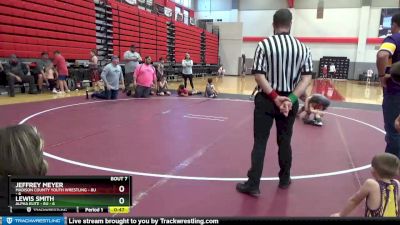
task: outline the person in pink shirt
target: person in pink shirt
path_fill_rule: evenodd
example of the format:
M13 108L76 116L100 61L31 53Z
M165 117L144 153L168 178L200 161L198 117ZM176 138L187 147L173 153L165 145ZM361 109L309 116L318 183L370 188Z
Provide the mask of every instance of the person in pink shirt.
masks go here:
M67 85L66 80L69 74L68 75L68 71L67 64L65 58L61 55L60 51L56 50L54 53L54 58L53 63L56 68L57 68L56 72L58 79L58 84L61 92L60 93L70 92L70 91Z
M152 60L150 56L145 57L145 63L140 65L136 67L134 74L133 81L134 85L136 88L134 97L139 98L147 98L149 97L151 92L151 88L155 86L157 80L156 75L156 71L153 65L151 64Z

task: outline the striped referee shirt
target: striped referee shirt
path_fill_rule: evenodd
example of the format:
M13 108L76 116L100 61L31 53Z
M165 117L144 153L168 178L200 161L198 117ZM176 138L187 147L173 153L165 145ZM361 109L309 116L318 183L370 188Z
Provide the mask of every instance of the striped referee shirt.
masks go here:
M291 35L285 33L283 34L274 35L260 42L259 43L255 52L254 61L252 72L254 74L265 74L268 81L271 85L273 89L279 92L292 92L295 88L300 80L300 75L310 75L312 71L312 58L310 49L307 46Z

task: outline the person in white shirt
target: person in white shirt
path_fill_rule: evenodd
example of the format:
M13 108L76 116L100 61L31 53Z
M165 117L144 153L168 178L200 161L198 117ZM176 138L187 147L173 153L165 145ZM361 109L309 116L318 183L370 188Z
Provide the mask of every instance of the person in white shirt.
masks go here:
M324 65L322 69L323 76L323 80L324 79L328 77L328 70L327 65Z
M224 76L224 75L226 71L224 67L223 66L222 64L221 66L218 70L218 76Z
M370 80L371 80L373 74L373 70L371 68L367 70L367 84L370 84Z
M184 80L184 85L186 89L187 85L187 79L189 79L190 83L191 86L193 91L195 91L193 83L193 75L192 70L193 62L190 58L190 57L189 53L186 53L185 57L186 58L182 60L182 65L183 69L182 72Z
M129 50L124 53L125 67L125 72L124 77L125 85L127 88L127 94L128 96L131 95L133 84L133 75L136 68L142 60L142 59L139 53L134 50L136 50L135 45L131 45Z
M331 76L331 80L336 72L336 69L334 64L332 62L329 67L329 75Z

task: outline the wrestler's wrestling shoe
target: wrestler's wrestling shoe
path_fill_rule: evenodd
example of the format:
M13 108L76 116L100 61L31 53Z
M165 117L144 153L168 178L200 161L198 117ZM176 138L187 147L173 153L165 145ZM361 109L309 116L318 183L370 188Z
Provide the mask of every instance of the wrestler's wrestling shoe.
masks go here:
M313 125L314 125L314 120L306 118L303 118L303 120L304 124Z
M315 119L314 121L314 125L317 126L323 126L323 122L319 119Z

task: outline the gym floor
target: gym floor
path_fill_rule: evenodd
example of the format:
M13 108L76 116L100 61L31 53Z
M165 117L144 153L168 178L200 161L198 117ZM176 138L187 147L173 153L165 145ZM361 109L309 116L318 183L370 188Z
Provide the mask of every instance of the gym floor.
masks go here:
M373 104L381 105L383 97L382 89L380 88L379 83L375 83L367 84L363 81L337 80L315 80L313 84L309 88L308 92L315 92L325 94L329 97L329 93L333 95L332 91L335 92L334 100L347 102ZM213 77L213 82L219 92L229 94L248 95L249 97L256 85L253 76L248 75L244 78L236 76ZM0 105L31 102L67 98L69 97L84 96L86 91L81 90L62 95L55 95L48 92L40 95L17 94L13 99L6 96L0 96ZM207 77L201 78L194 78L194 85L196 90L204 91L207 83ZM169 84L170 89L175 90L182 82L171 81Z
M64 96L48 94L32 95L17 94L16 98L0 97L0 126L18 123L28 123L37 127L44 137L46 157L50 166L48 175L97 175L128 174L133 176L133 206L130 215L138 216L327 216L339 210L365 179L369 177L369 163L373 155L382 151L385 146L382 115L379 104L382 98L381 90L377 84L368 85L352 81L316 80L308 91L323 93L335 100L324 118L325 126L317 127L302 124L301 120L296 120L292 142L293 150L292 185L286 190L278 189L277 175L278 171L276 132L272 129L267 148L260 198L254 198L235 192L236 183L245 180L250 163L250 154L252 147L252 120L253 102L247 99L255 86L254 77L239 78L226 76L222 78L215 78L215 84L218 90L225 93L216 99L209 99L199 96L185 98L173 96L144 99L128 98L121 94L118 101L104 101L86 100L84 91L73 92ZM194 80L196 89L203 91L207 78L199 78ZM354 212L355 217L363 214L363 205ZM170 88L175 89L178 83L170 82Z

